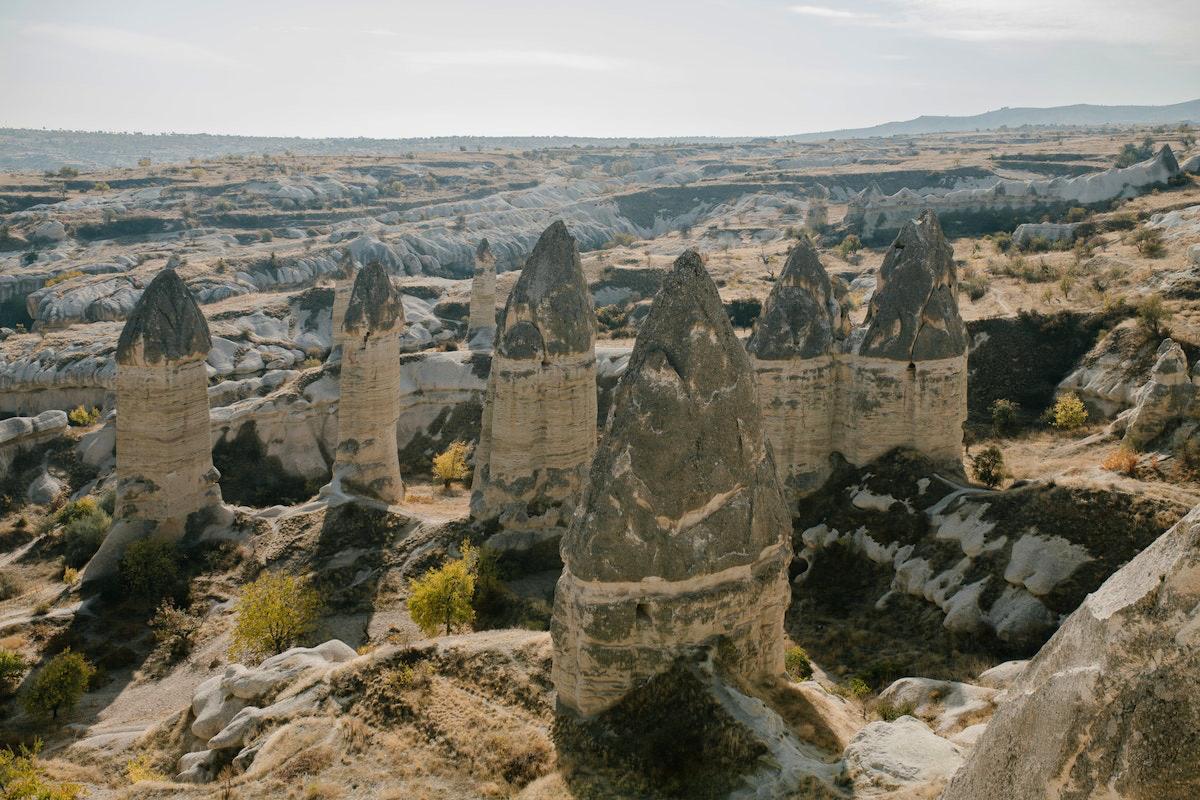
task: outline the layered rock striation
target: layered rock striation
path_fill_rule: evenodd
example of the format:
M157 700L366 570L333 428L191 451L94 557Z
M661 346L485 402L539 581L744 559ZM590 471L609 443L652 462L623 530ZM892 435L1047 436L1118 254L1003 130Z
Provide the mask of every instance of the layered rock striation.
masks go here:
M918 220L909 220L884 258L864 326L852 331L813 246L804 239L795 246L747 344L756 375L766 429L785 486L801 494L818 488L831 473L831 455L837 453L854 465L863 465L898 447L916 449L935 461L951 465L961 461L962 425L967 415L967 332L957 309L957 282L952 253L934 213L928 210Z
M557 586L552 627L554 646L553 676L561 707L588 716L612 707L637 685L668 669L677 658L715 647L726 653L732 670L748 679L780 674L783 667L783 616L789 601L790 520L763 430L750 360L734 333L714 285L694 250L678 258L639 333L628 367L617 388L606 434L593 461L578 513L562 543L564 569Z
M572 509L595 448L597 407L594 311L575 241L560 220L546 229L531 253L507 301L497 334L475 463L470 513L477 519L496 519L515 526L526 524L553 526L560 516L554 509L564 505L563 517Z
M495 300L496 294L496 260L488 241L485 237L476 249L474 272L471 287L469 317L467 337L471 350L491 350L494 342L496 327Z
M405 321L402 299L381 264L373 262L356 275L341 328L343 348L338 416L338 439L331 490L392 504L404 500L404 487L400 474L397 442L397 428L400 412L400 339Z

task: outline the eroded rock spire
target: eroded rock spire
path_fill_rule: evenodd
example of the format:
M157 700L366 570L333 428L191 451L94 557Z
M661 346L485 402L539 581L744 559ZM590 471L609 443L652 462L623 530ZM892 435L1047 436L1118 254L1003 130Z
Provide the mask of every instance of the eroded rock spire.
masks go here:
M495 298L496 290L496 261L488 240L485 238L480 241L475 253L474 273L472 281L467 339L470 349L484 351L492 349L496 328Z

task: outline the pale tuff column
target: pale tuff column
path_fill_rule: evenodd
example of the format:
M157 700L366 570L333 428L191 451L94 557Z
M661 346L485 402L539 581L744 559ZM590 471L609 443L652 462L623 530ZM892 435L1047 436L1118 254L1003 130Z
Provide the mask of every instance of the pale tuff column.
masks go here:
M783 674L783 619L790 597L786 571L791 559L791 523L770 451L766 445L750 359L734 333L714 285L694 250L678 258L640 329L629 364L616 389L609 426L594 459L578 513L562 542L564 569L556 588L552 626L553 678L562 709L589 716L616 705L633 688L671 666L675 659L701 647L733 654L727 666L751 682Z
M163 269L147 286L121 332L116 355L117 369L116 473L117 477L116 525L88 569L88 579L113 571L127 543L148 534L176 540L185 533L191 514L221 507L219 475L212 462L205 360L212 344L207 323L186 285L172 269Z
M572 508L595 447L597 411L594 342L594 312L575 242L560 220L543 232L508 299L496 339L473 480L471 510L476 519L493 519L503 515L515 524L562 505Z
M400 413L400 338L404 323L402 299L382 266L374 261L359 273L355 279L342 326L343 350L338 417L338 444L330 489L390 504L404 500L404 486L400 474L397 441L397 425Z
M495 298L496 292L496 275L495 258L485 237L480 243L475 254L474 272L472 282L467 340L471 350L492 350L496 328Z
M946 464L959 464L962 451L962 427L967 417L967 332L957 306L957 279L952 250L933 211L925 211L918 220L907 221L883 260L875 292L869 306L865 331L857 349L846 358L835 445L851 463L863 464L897 447L910 447Z
M343 325L351 294L358 271L357 266L348 248L339 265L339 269L335 275L334 296L332 311L331 357L340 356L345 337L343 330Z
M802 493L818 489L830 474L837 376L835 355L848 326L829 279L810 240L803 236L794 246L746 345L755 370L764 426L784 487Z

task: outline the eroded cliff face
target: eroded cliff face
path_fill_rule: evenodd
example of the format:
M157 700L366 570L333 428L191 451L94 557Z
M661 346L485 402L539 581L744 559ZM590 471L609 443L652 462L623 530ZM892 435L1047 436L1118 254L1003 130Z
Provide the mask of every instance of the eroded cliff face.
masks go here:
M962 426L967 417L967 333L958 311L953 254L932 211L908 222L885 257L865 326L853 331L812 245L804 238L794 248L747 345L754 366L766 429L785 486L801 495L819 488L831 473L831 454L838 453L855 466L867 463L898 447L917 449L935 460L954 464L961 458Z
M359 273L355 280L342 326L343 354L338 421L338 440L331 489L391 504L404 500L404 486L400 475L397 442L397 425L400 413L400 336L405 323L401 298L381 264L374 262Z
M595 449L597 404L593 308L574 239L560 221L547 228L532 252L508 300L496 338L479 444L476 451L471 510L476 519L503 518L519 526L564 504L568 513L578 496L584 473ZM543 520L551 526L558 521L558 513L551 513Z
M677 260L640 331L628 368L617 388L608 429L591 467L580 510L563 542L564 571L557 586L552 630L555 646L554 677L560 705L587 716L611 707L635 686L667 668L680 655L726 642L736 654L734 668L749 679L782 672L784 614L788 601L787 566L790 561L789 517L764 434L749 357L736 337L698 254L691 250Z
M1118 796L1135 800L1182 800L1200 795L1200 637L1200 511L1196 509L1111 577L1075 611L1026 668L978 742L964 767L953 778L942 800L983 800L995 797L999 786L1011 797L1061 800Z

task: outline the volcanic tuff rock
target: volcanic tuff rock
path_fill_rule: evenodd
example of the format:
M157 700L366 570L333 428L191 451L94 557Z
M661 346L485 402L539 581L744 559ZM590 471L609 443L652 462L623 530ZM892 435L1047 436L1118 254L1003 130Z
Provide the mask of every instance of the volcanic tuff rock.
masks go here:
M334 276L334 297L332 311L332 341L331 356L335 351L340 354L344 339L343 325L352 290L358 273L357 264L348 249L343 256L338 269Z
M401 296L380 264L374 261L358 274L354 282L342 327L343 353L338 421L338 443L332 487L391 504L404 500L404 487L400 474L397 444L397 426L400 410L400 337L405 321Z
M115 568L127 543L149 534L174 539L184 535L190 515L221 506L219 475L212 462L205 359L211 344L208 325L193 296L173 269L164 269L148 284L121 333L117 348L117 487L116 516L118 521L87 569L86 579L101 577Z
M475 254L475 268L471 286L470 309L467 339L473 349L491 350L496 325L495 303L496 285L496 260L491 250L489 241L485 238L480 241Z
M983 800L995 797L996 787L1006 787L1008 797L1064 800L1068 798L1121 797L1136 800L1182 800L1200 795L1200 668L1200 511L1194 510L1092 593L1021 673L961 770L953 778L942 800Z
M548 227L534 248L510 294L497 335L475 467L471 511L478 520L505 516L519 523L562 503L572 506L595 448L597 406L593 307L574 239L560 220Z
M677 259L642 326L627 369L616 390L608 429L592 464L579 512L562 544L564 570L557 585L552 631L555 646L553 675L561 705L588 716L612 706L640 682L666 669L681 655L726 641L735 655L732 668L750 679L782 672L784 612L789 601L790 522L770 452L765 443L749 359L735 335L712 282L694 250Z
M810 239L802 236L791 249L782 272L766 302L747 345L749 353L759 359L811 358L832 353L836 341L844 338L848 322L834 296L830 280Z
M910 362L957 357L966 353L968 337L957 307L957 279L952 249L946 241L935 213L927 209L918 219L907 221L880 266L877 288L871 299L866 320L867 331L858 351L861 355Z
M1149 444L1188 416L1195 401L1197 389L1189 377L1187 358L1181 346L1168 337L1160 345L1157 352L1158 357L1148 380L1137 393L1135 407L1130 412L1125 431L1124 442L1134 448L1139 449Z

